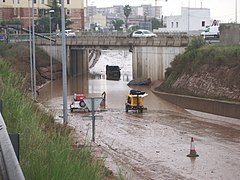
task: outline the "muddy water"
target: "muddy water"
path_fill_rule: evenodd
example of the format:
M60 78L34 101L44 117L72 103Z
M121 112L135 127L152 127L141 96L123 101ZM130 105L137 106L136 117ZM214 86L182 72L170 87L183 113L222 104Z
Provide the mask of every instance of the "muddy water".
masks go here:
M68 79L68 103L70 104L73 92L83 93L93 96L100 96L104 90L107 95L107 111L96 113L102 117L96 120L96 141L92 144L94 151L98 152L97 157L101 157L105 159L105 163L115 174L122 173L126 180L140 180L191 179L203 180L208 179L224 180L227 179L240 179L240 124L235 120L228 121L228 118L221 117L221 122L219 117L210 117L207 113L204 117L194 113L192 114L180 108L165 101L150 92L149 87L128 87L127 83L131 78L131 74L124 74L120 81L112 81L106 80L103 73L99 73L100 75L88 79L74 78ZM41 89L39 98L46 106L54 112L55 117L61 120L62 110L62 93L61 80L54 81L52 96L51 91L50 84ZM84 117L89 114L79 112L71 113L68 110L69 123L76 131L75 139L77 144L91 142L91 120ZM124 106L126 96L131 88L146 91L149 95L145 98L144 104L148 109L141 114L134 112L125 113ZM195 158L188 158L186 155L190 153L190 138L194 136L194 141L195 149L199 157Z
M101 97L101 95L105 90L106 94L106 103L109 108L114 109L124 109L126 98L128 94L131 89L135 89L145 91L148 95L144 100L144 105L147 109L152 110L169 110L184 111L180 108L171 104L152 93L149 86L136 86L130 87L127 85L129 78L125 77L118 81L105 80L105 76L96 76L92 78L88 79L81 79L80 77L76 78L68 78L68 104L70 104L72 100L73 93L82 93L88 96ZM53 87L51 93L51 83L49 83L39 90L40 93L38 98L40 102L44 103L53 98L58 98L62 97L62 80L61 79L54 81L52 85Z

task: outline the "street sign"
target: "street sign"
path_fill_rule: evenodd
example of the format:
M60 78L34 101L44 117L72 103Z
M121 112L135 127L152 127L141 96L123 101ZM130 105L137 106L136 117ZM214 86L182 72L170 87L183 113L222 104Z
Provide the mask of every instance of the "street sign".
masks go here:
M95 97L93 98L84 98L83 100L90 111L92 111L93 108L95 112L100 106L101 101L103 100L102 97Z
M84 98L83 100L88 108L92 113L92 141L95 142L95 112L100 106L100 104L103 99L102 97L97 97L93 98Z

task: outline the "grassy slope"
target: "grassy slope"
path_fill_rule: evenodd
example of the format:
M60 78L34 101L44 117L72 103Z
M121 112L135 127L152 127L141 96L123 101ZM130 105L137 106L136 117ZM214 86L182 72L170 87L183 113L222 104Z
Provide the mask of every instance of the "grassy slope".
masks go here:
M101 163L91 158L90 149L82 148L80 149L72 148L71 144L70 135L71 130L64 126L55 124L52 116L41 111L24 93L23 84L24 84L18 73L13 72L11 65L7 61L11 62L16 61L5 49L0 48L0 53L4 53L4 57L9 57L9 59L4 59L0 57L0 97L3 101L4 105L3 114L5 122L8 128L9 133L20 133L20 162L26 179L58 179L56 180L65 179L71 180L76 179L90 180L103 179L106 172Z

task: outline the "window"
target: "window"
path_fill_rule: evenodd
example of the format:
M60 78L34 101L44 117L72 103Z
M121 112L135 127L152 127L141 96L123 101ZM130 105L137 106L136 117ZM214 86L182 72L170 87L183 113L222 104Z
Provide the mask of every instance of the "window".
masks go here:
M17 16L17 10L18 9L14 8L14 16Z
M38 10L36 9L34 9L34 15L37 15L38 14Z
M70 15L70 10L68 8L66 11L67 16L68 15Z
M175 27L174 26L174 22L171 22L171 28Z
M205 21L202 21L202 27L205 27Z
M44 4L44 0L41 0L41 4Z
M180 23L176 22L176 28L178 28L179 24Z
M67 0L67 4L70 4L70 0Z

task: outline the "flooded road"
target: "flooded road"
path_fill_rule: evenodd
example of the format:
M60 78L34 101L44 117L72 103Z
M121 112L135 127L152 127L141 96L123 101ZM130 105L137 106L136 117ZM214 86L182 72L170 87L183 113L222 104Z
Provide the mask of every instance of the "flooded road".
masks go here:
M240 179L240 128L239 119L235 119L215 116L206 114L204 115L191 111L180 108L163 100L150 91L150 87L128 87L127 84L131 78L131 74L126 73L124 77L119 81L109 81L104 78L104 69L100 65L96 64L96 68L101 76L95 79L83 80L75 81L70 78L68 90L69 94L68 101L69 105L72 99L72 95L77 89L79 93L84 93L93 96L100 96L103 91L106 91L107 110L97 112L96 122L95 143L91 142L92 136L92 127L91 118L86 116L91 114L86 113L76 112L72 113L68 110L68 124L75 129L75 143L79 145L91 143L93 152L99 158L103 158L107 167L113 171L115 175L122 174L126 179L133 180L190 179L197 179L201 180L212 179ZM57 120L62 121L62 103L61 80L54 82L53 91L51 95L50 90L50 84L41 89L39 98L44 105L54 114ZM148 95L144 100L144 104L148 109L142 113L130 112L126 113L124 106L129 89L137 89L145 91ZM192 136L194 139L195 150L200 157L192 158L187 157L190 151L190 142ZM122 53L103 56L104 60L113 59L117 59L118 55L122 60L127 55ZM114 64L119 63L124 72L131 72L122 64L117 60ZM100 60L100 64L104 67L108 62ZM89 85L85 88L81 82Z

